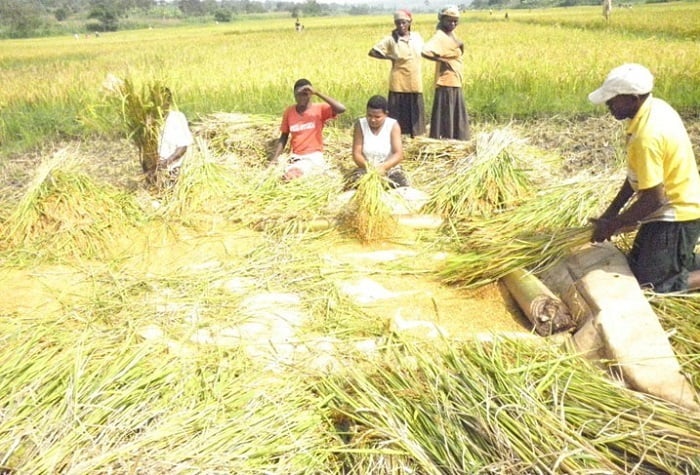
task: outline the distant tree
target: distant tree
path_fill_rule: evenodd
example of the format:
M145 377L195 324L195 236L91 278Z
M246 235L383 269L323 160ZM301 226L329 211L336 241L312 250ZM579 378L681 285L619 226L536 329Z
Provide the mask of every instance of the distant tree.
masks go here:
M62 7L55 9L54 12L54 16L57 21L61 22L67 19L69 15L66 9Z
M206 12L206 5L199 0L180 0L178 3L178 7L184 15L189 16L203 16Z
M103 31L116 31L118 28L120 15L123 13L122 7L124 6L113 0L91 0L90 10L86 18L96 20L100 23L97 27L89 24L87 25L88 29Z
M35 2L27 2L23 0L0 0L0 23L6 26L10 37L18 38L29 37L42 25L42 21L41 16L43 12Z
M230 22L232 18L232 14L229 10L223 9L218 9L214 14L214 19L218 22Z
M322 15L323 9L316 0L306 0L306 2L302 5L301 10L305 16L317 16Z
M352 5L349 11L350 16L351 15L366 15L370 13L370 11L369 6L365 5Z

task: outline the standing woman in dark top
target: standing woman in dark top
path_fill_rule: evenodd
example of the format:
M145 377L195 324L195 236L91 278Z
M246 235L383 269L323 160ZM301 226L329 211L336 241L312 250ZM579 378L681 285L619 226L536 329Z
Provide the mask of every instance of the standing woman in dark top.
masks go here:
M369 56L378 59L386 59L392 62L389 81L388 107L389 117L396 119L400 126L403 134L408 134L412 137L425 135L425 110L424 106L421 61L421 53L424 42L420 34L411 31L412 14L405 10L397 10L394 15L395 29L372 48L369 52Z

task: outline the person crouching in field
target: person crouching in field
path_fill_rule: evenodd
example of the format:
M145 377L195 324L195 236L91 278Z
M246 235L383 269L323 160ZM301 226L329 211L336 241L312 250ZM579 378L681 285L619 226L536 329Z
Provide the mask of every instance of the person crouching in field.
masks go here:
M676 292L700 288L700 271L696 270L694 249L700 236L700 178L691 142L681 118L675 110L664 101L651 95L654 80L650 71L642 65L632 63L621 65L610 72L601 87L587 96L593 104L605 104L616 119L627 121L626 128L627 176L616 196L601 216L590 220L594 225L592 242L602 242L619 233L637 230L628 259L629 266L641 286L649 288L658 293Z
M334 98L323 94L314 89L310 81L306 79L298 79L293 88L296 104L285 108L280 128L281 133L271 161L273 165L278 164L280 156L284 150L291 135L290 154L285 166L283 179L288 180L311 175L323 173L327 168L323 155L323 128L326 122L345 112L345 106ZM314 95L322 99L324 103L312 103L310 98Z
M173 109L173 100L172 93L169 88L164 88L163 93L162 113L165 117L159 137L158 148L158 152L159 158L155 172L158 176L158 180L172 181L177 178L181 166L188 148L193 144L193 137L186 118L184 114L177 110ZM149 175L148 180L152 182L156 178Z
M400 165L403 159L403 154L401 138L401 128L395 119L388 117L388 100L382 96L376 95L367 100L366 115L355 122L353 133L352 158L358 168L348 177L346 188L353 188L370 167L376 168L380 174L385 175L393 188L408 186L408 181Z
M388 101L389 105L389 116L398 121L403 134L408 134L412 137L420 136L425 134L425 112L423 94L422 69L421 65L422 59L421 53L424 42L420 34L411 31L412 14L405 10L399 10L394 13L395 29L387 36L373 46L368 55L373 58L391 60Z
M464 48L464 44L454 33L459 21L459 9L455 6L450 6L442 9L438 14L438 23L436 31L432 38L424 45L422 52L423 57L436 63L435 78L435 92L431 118L430 133L430 138L445 139L470 140L469 120L462 90L462 72Z

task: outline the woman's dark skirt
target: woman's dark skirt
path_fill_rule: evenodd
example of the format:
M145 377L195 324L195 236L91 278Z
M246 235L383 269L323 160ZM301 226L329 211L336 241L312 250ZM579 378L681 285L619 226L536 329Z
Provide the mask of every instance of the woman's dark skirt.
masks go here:
M463 95L462 88L456 87L443 87L441 86L436 88L432 110L430 130L430 138L443 139L469 140L470 136L469 120Z
M402 134L408 134L412 137L424 135L426 130L424 101L422 93L403 93L390 91L388 97L388 115L397 120L401 128Z

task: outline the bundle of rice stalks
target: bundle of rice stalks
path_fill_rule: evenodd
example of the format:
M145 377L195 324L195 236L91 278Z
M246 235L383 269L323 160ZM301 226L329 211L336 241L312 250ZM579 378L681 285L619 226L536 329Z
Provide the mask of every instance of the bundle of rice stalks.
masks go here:
M537 233L570 227L584 226L590 217L597 217L617 191L622 179L606 177L593 179L589 176L572 179L560 184L547 187L517 205L487 217L474 217L470 219L453 221L451 225L458 241L469 238L463 246L472 247L471 240L474 235L477 241L486 242L496 240L512 239L516 235L524 233Z
M355 473L367 473L367 466L379 467L373 473L549 473L576 474L589 473L682 474L697 471L700 452L700 424L672 408L616 386L601 372L579 357L564 353L555 348L498 340L494 343L462 345L441 341L440 347L408 346L390 348L390 355L372 369L350 365L338 379L327 378L319 382L319 392L327 397L330 416L336 423L346 444L336 455Z
M143 83L139 88L132 78L121 79L110 75L105 82L104 86L108 92L107 98L109 102L117 107L120 119L130 140L135 144L139 152L141 167L146 174L152 172L157 168L159 135L165 116L165 109L170 107L172 99L171 93L162 80L156 79Z
M358 180L356 192L352 197L342 217L343 224L355 233L358 238L364 243L376 242L393 236L397 226L397 222L384 198L385 192L388 187L388 181L376 169L369 167L364 175Z
M279 119L264 115L219 112L200 118L196 127L193 127L193 133L207 140L211 149L218 154L232 153L236 155L238 163L242 166L260 166L264 164L274 151L279 134ZM267 140L263 140L266 136Z
M404 144L403 149L404 155L407 159L418 162L447 161L452 162L460 158L469 156L474 153L476 146L475 141L442 140L425 137L417 137L409 139L404 139Z
M524 157L519 156L514 148L523 142L506 129L498 129L490 133L482 133L477 136L475 152L454 162L449 173L434 186L431 197L425 206L427 211L454 218L467 217L475 215L488 216L495 211L516 203L531 192L532 183L523 169ZM527 160L532 161L530 156Z
M540 272L564 257L573 249L589 242L592 235L592 226L562 229L543 233L510 233L506 238L487 236L483 233L471 235L468 249L447 259L438 274L445 283L459 285L468 288L475 288L497 280L519 268L526 269L534 273Z
M205 141L200 138L195 138L195 146L187 155L183 162L176 181L172 189L166 194L167 206L167 213L172 216L176 216L186 222L190 216L204 213L210 216L219 216L230 208L230 197L237 191L236 169L219 162L210 152Z
M72 255L91 257L104 256L114 245L114 237L116 233L122 234L142 219L141 211L132 196L125 194L109 185L97 185L86 175L73 171L68 166L69 152L65 149L58 152L50 159L39 166L23 197L2 227L1 240L6 249L19 248L23 251L54 257Z

